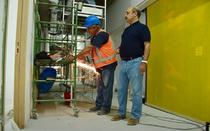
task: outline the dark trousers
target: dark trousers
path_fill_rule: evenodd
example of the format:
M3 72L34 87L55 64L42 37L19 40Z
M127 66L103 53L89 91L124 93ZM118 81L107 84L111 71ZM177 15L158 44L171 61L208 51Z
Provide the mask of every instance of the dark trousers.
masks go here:
M114 77L114 73L116 66L112 66L112 67L99 70L96 70L99 72L100 76L98 78L98 85L97 92L96 103L96 107L99 107L103 109L103 110L110 111L110 110L112 103L113 91Z

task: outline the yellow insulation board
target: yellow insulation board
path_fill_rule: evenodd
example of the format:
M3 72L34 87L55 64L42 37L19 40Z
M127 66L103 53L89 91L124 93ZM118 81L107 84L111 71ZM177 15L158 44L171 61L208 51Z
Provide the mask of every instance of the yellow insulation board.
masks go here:
M170 112L202 122L210 122L210 1L208 0L167 0L159 0L147 8L147 22L150 29L152 37L151 46L151 54L148 66L147 95L147 100L148 104Z

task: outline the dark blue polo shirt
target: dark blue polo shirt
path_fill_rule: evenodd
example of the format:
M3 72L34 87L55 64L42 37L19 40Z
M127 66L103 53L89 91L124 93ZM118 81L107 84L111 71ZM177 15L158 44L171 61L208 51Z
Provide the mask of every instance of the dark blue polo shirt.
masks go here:
M100 32L96 35L91 38L91 45L95 46L96 48L100 48L103 44L107 43L109 39L109 34L106 32L102 31ZM101 68L99 69L97 69L97 71L101 71L99 70L102 69L102 70L105 69L111 69L116 67L117 66L117 62L115 62L109 65L107 65Z
M144 52L144 42L148 41L149 43L151 39L149 28L146 25L142 24L139 21L132 24L125 29L121 37L120 54L121 59L134 58L140 57L143 56Z

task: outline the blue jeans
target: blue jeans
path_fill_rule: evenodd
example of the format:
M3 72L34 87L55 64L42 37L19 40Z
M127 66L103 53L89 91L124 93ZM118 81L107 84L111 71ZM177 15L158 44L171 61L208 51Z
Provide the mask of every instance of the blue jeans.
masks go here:
M97 92L96 103L96 107L102 108L103 110L110 111L112 103L113 91L114 77L114 73L116 66L112 66L111 68L101 69L103 70L97 71L100 73L100 77L98 79L99 83L98 84Z
M128 93L128 89L129 81L132 91L132 102L131 117L138 120L140 119L142 111L142 82L143 76L140 72L140 66L142 59L142 57L138 57L138 58L131 60L128 61L124 61L122 60L119 65L119 82L118 97L119 109L118 111L120 116L125 116L126 114L127 99Z

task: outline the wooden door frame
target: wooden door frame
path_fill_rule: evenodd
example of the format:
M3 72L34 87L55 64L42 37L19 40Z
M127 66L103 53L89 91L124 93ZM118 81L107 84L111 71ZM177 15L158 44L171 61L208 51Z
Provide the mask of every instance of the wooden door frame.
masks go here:
M25 76L26 70L25 71L26 63L26 52L28 27L28 22L29 0L18 0L18 8L17 21L16 40L15 60L15 73L14 100L14 119L19 128L24 128L25 126L25 80L26 80Z

